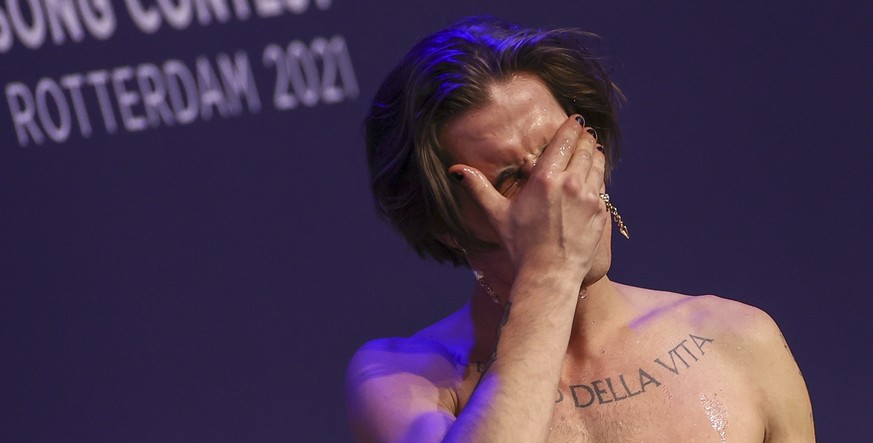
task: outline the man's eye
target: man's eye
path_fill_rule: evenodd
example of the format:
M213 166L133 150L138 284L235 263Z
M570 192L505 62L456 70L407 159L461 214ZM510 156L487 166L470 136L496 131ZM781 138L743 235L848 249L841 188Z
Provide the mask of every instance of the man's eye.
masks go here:
M523 180L522 173L518 171L508 178L501 187L500 192L504 197L508 197L514 194L518 189L520 185Z

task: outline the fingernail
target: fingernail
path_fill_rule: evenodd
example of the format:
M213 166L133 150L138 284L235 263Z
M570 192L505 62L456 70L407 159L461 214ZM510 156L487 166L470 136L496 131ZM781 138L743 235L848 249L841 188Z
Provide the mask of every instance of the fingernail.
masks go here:
M576 120L580 125L584 127L586 124L585 120L582 116L578 116L577 115Z
M449 175L457 182L461 182L462 181L464 177L462 173L458 172L453 172Z
M588 133L592 135L596 141L599 138L595 129L589 127L589 128L586 129Z
M596 149L601 152L605 152L604 146L599 144L597 146L596 144Z

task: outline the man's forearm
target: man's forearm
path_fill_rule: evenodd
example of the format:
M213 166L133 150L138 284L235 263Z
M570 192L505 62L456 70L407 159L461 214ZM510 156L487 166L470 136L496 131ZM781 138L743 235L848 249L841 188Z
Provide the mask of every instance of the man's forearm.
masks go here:
M495 353L471 398L470 402L458 417L444 441L465 442L544 441L548 435L548 429L554 407L555 390L557 386L570 334L580 282L564 272L544 273L521 269L513 285L511 297L501 327Z

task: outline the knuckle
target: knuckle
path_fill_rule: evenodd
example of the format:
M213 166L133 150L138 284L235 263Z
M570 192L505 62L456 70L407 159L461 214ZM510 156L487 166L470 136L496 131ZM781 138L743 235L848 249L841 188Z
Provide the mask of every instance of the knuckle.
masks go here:
M605 173L606 165L605 156L599 154L591 166L591 171L597 174L602 177Z
M598 166L602 168L606 166L607 160L605 153L601 152L602 151L597 151L596 160L594 163Z
M555 139L560 139L566 142L569 141L574 141L578 139L583 131L583 127L574 119L569 119L564 125L558 128Z
M598 168L593 168L590 173L593 174L598 182L603 182L603 180L605 176L605 169L602 167Z
M585 203L593 207L597 207L602 206L603 202L599 195L599 193L589 189L589 192L586 192L583 196Z
M583 179L577 175L573 174L568 176L563 182L563 188L566 193L573 195L582 195L585 187L585 184Z

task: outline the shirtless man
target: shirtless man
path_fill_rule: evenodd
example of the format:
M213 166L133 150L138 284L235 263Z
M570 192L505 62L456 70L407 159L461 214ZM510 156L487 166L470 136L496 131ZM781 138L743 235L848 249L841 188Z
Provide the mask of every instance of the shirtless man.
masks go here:
M472 18L425 39L414 48L381 87L367 120L367 139L372 185L380 209L419 253L472 268L480 283L464 308L411 337L374 340L355 353L348 371L348 407L353 432L362 442L814 442L811 407L803 379L775 323L764 311L715 296L694 297L621 285L608 279L612 225L604 180L616 158L617 136L613 107L618 91L581 43L582 32L524 30L491 18Z

